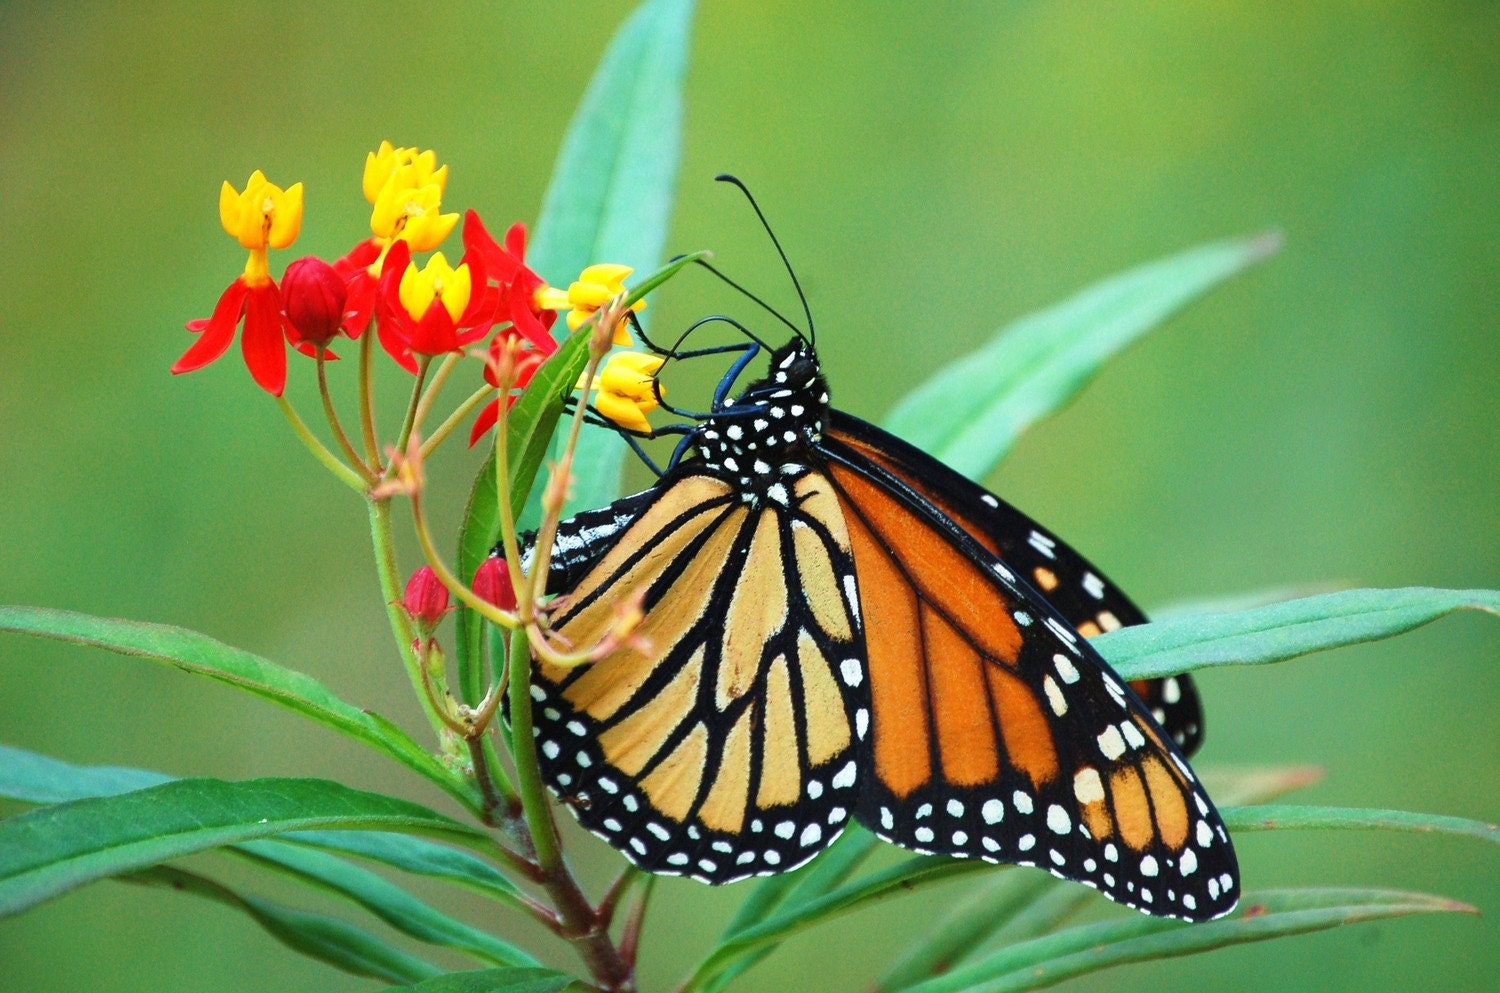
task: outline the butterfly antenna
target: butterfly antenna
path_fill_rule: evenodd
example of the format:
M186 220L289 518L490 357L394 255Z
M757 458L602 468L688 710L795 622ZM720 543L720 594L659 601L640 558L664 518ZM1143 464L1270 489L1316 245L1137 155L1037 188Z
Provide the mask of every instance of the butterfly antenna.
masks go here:
M806 339L804 332L781 313L761 298L711 264L704 260L698 259L695 264L705 268L716 277L759 306L794 332L801 339Z
M716 181L726 182L735 186L745 195L777 251L799 297L808 326L808 336L803 336L798 332L809 344L815 345L815 327L806 296L784 250L754 197L743 182L733 174L721 174L715 177Z

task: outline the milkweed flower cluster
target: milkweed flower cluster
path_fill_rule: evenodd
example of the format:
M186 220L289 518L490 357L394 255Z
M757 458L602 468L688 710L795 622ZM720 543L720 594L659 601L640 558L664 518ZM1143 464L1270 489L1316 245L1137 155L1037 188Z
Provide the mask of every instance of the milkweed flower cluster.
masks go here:
M559 312L566 312L569 331L576 331L605 304L623 294L631 268L606 262L589 266L566 288L553 287L526 263L527 228L516 222L498 242L473 210L462 215L461 254L454 263L441 248L460 223L461 214L442 210L449 169L430 151L384 143L366 158L361 187L370 208L370 234L332 262L310 256L289 263L279 284L271 275L269 250L289 248L300 233L304 206L303 183L280 188L257 169L242 190L225 181L219 194L222 227L250 253L242 273L226 288L209 317L187 322L198 338L172 367L174 374L199 370L226 354L238 329L245 363L256 385L280 398L286 389L288 348L320 360L337 358L330 347L339 336L358 342L373 323L380 348L401 368L417 376L432 359L460 354L488 337L491 356L511 352L510 403L559 345L552 332ZM638 429L655 398L628 411L615 398L601 415ZM471 433L471 444L497 423L499 399L481 409ZM615 326L615 345L631 345L624 321ZM497 388L492 361L483 365L486 382ZM638 312L646 303L640 299L630 309Z

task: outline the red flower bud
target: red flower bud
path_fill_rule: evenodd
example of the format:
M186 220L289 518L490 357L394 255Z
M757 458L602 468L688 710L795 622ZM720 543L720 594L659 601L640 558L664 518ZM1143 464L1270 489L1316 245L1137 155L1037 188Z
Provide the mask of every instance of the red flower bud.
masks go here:
M422 635L429 636L449 610L449 592L429 566L422 566L413 574L406 587L402 605Z
M282 291L285 313L302 341L323 347L340 332L348 293L346 282L331 265L313 255L292 262L287 268L282 281Z
M477 570L473 579L472 588L475 594L482 599L506 611L514 611L517 605L517 599L506 562L500 556L491 556L485 560Z

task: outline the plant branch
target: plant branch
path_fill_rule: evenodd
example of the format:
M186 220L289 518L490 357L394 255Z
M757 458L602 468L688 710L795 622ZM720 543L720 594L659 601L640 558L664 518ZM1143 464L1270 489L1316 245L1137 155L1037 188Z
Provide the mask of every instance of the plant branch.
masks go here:
M360 475L346 465L315 436L297 413L285 396L280 396L276 398L284 415L298 437L313 455L320 462L342 482L361 493L366 491L367 485Z

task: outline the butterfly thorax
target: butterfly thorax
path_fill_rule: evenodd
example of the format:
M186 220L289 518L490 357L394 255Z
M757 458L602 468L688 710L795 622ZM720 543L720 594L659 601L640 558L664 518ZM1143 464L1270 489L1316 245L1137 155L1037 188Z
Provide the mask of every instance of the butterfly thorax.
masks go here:
M785 477L798 475L818 459L815 446L821 439L828 415L829 395L816 355L809 345L798 341L777 350L773 355L768 376L750 384L740 395L724 404L700 424L695 433L695 445L705 468L737 485L747 503L755 504L765 497L787 503Z

